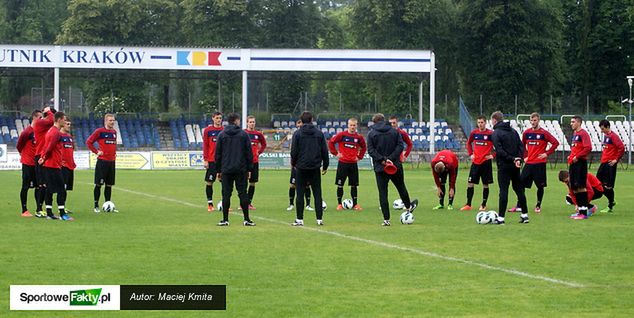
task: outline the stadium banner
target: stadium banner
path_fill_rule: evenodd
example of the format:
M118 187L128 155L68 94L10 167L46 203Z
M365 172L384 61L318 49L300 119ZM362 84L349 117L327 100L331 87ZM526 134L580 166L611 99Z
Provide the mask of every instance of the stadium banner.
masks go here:
M141 152L117 151L116 166L117 169L135 170L168 170L191 169L203 169L204 165L203 155L201 151L165 151ZM262 169L290 169L290 153L286 152L265 152L259 156L259 167ZM74 151L74 158L78 170L93 169L95 168L97 157L94 153L87 151ZM16 152L9 152L7 155L7 162L0 162L0 170L21 170L20 155ZM359 169L372 169L372 165L370 156L366 154L358 163ZM329 153L331 169L336 168L339 159Z
M116 169L141 170L151 170L151 152L117 152L116 159ZM93 168L95 167L97 159L97 155L91 152L90 159L90 167Z
M226 285L10 285L10 310L146 310L226 310Z
M85 170L90 168L90 151L75 151L73 154L74 160L78 170Z
M0 170L21 170L22 166L19 153L15 152L9 152L4 156L6 156L6 160L4 161L0 161Z
M221 70L244 71L304 71L369 72L430 72L432 52L428 50L343 50L321 49L270 49L192 48L130 47L27 45L0 44L0 67L72 68L109 69L152 69L175 70Z
M6 162L8 161L7 152L8 154L7 148L7 144L0 144L0 162Z
M152 153L152 169L189 169L193 167L192 157L190 152L180 151L156 151ZM201 165L202 167L202 160ZM201 155L202 158L202 152Z

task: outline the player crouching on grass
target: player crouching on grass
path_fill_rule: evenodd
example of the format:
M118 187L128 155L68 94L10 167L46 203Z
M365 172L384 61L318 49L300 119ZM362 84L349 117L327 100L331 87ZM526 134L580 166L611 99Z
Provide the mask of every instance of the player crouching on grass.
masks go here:
M446 187L447 177L449 177L449 193L447 210L453 210L453 202L455 194L455 186L458 170L458 158L451 150L444 150L439 152L438 152L432 160L431 164L434 180L436 184L439 201L439 205L434 207L433 210L444 209L444 199L446 191Z
M239 115L235 113L230 113L227 118L228 124L218 136L215 148L215 163L217 170L217 177L222 183L223 219L216 225L221 226L229 226L229 213L230 203L234 182L237 191L244 218L243 226L255 226L255 223L250 220L249 215L249 198L247 192L247 180L253 169L253 156L251 144L248 134L239 127L240 119Z
M343 210L342 199L344 191L343 188L347 178L350 188L353 204L352 210L361 211L362 209L358 202L357 188L359 184L359 175L357 162L362 159L366 151L366 146L365 139L361 135L357 133L357 124L358 122L356 118L349 118L348 123L347 130L337 134L328 141L328 146L331 154L335 155L339 159L338 162L335 184L337 185L337 197L338 203L337 210Z
M588 217L593 215L596 212L597 208L595 205L591 204L591 201L596 200L602 197L604 193L604 189L601 181L597 177L590 173L588 173L586 183L587 194L588 204ZM569 172L565 170L559 171L559 181L563 182L567 187L569 192L566 196L566 202L569 204L574 204L578 208L576 197L571 186L569 182ZM578 211L570 216L570 219L578 215Z

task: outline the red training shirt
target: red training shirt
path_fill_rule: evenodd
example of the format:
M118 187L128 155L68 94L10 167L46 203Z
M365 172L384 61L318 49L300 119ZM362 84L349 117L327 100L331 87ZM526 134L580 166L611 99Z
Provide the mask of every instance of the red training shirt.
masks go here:
M54 123L54 114L48 113L47 117L36 120L33 129L34 129L34 133L36 145L36 154L41 156L45 148L46 144L45 136Z
M450 184L450 188L455 188L456 181L458 169L458 159L456 155L452 151L448 150L442 150L436 154L431 163L432 170L435 182L438 187L441 187L440 177L433 168L438 162L443 162L449 174Z
M579 131L574 133L572 137L571 148L571 152L568 158L568 164L571 164L574 157L578 157L576 158L579 159L587 160L587 155L591 152L592 148L590 137L588 133L584 129L580 129Z
M601 163L606 163L612 160L620 160L624 154L625 148L623 143L619 137L614 131L610 131L610 133L605 135L602 142L603 150L601 158Z
M330 152L334 155L341 153L343 157L339 158L339 162L346 163L356 163L357 161L362 159L366 152L367 148L365 140L359 133L350 133L347 129L337 134L328 141L328 145ZM338 149L334 146L338 143Z
M48 168L61 169L62 165L62 145L61 138L62 138L60 130L56 127L51 127L45 136L46 147L41 155L44 160L43 166Z
M408 133L404 130L400 128L397 128L397 131L401 134L403 141L406 145L404 152L405 153L401 155L401 162L405 161L404 160L404 157L408 157L410 155L411 151L413 148L413 143Z
M76 166L74 159L74 141L71 135L66 133L61 133L61 138L60 140L62 144L62 160L61 165L66 168L70 170L75 170Z
M260 132L256 130L249 130L245 129L250 139L251 144L252 148L253 158L253 163L259 163L259 156L263 153L267 146L265 136Z
M218 135L223 131L223 127L214 127L212 124L203 130L203 156L205 161L210 162L215 162L215 151L217 139Z
M97 154L100 149L103 153L98 159L109 161L115 161L116 157L116 145L117 141L116 139L117 133L115 129L109 129L102 127L95 130L89 137L86 142L87 146L93 153ZM95 142L97 142L99 147L97 149L94 145Z
M488 155L496 155L493 151L493 144L491 136L493 132L491 129L480 130L478 127L471 132L467 142L467 151L469 156L474 155L473 164L481 164L487 160L492 160L484 158Z
M17 142L16 147L21 156L20 161L22 164L30 166L35 166L35 162L36 146L35 137L33 127L29 125L22 132L19 137Z
M537 129L529 128L522 134L522 140L526 150L526 159L525 163L529 164L546 163L548 158L539 159L538 156L544 152L548 156L554 153L560 142L549 132L541 127ZM546 148L550 142L551 146L547 151Z

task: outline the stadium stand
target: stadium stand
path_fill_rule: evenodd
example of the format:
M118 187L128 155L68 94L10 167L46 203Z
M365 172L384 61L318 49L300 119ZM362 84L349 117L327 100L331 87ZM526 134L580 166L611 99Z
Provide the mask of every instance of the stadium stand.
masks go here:
M130 116L118 116L115 128L118 132L117 144L124 149L138 149L149 148L159 150L200 150L202 146L202 130L211 123L210 119L188 119L183 115L165 122L160 122L156 119L144 118L141 113ZM436 150L449 149L456 151L465 150L461 140L463 132L460 128L459 139L445 120L439 119L433 124L406 118L398 123L411 137L415 151L428 151L430 144L434 141ZM272 140L271 149L286 150L290 148L292 135L297 129L294 120L271 120L272 129L263 129L266 138ZM0 115L0 142L14 146L20 133L30 124L28 117ZM91 114L86 118L73 117L73 132L77 148L85 150L85 141L95 129L103 125L101 117ZM570 151L570 130L567 123L562 126L558 120L545 119L539 124L551 133L561 142L557 151ZM347 128L347 118L330 118L317 120L316 124L328 139ZM591 138L593 151L598 152L602 150L601 142L602 138L598 120L585 120L581 126L588 131ZM633 146L628 137L630 124L628 121L610 120L612 130L620 136L626 146ZM509 119L511 126L520 134L531 126L528 120ZM365 136L372 125L371 121L359 126L359 132ZM429 135L432 128L436 133L433 141ZM486 127L492 128L489 120ZM165 127L159 132L160 125ZM468 136L469 131L463 133Z

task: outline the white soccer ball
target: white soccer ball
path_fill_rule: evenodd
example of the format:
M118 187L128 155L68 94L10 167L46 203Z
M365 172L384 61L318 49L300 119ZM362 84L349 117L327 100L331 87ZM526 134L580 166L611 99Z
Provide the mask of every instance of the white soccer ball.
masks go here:
M222 200L220 200L217 205L217 209L218 211L222 211L223 209L223 207Z
M476 214L476 222L479 224L487 224L492 222L491 215L489 212L485 211L481 211Z
M322 201L322 211L325 211L327 209L327 205L325 201Z
M114 211L115 207L115 204L111 201L106 201L102 206L102 210L105 212L110 212Z
M342 201L342 205L344 209L348 210L353 208L353 200L351 199L345 199Z
M491 220L490 222L492 223L497 220L499 216L497 212L492 210L491 210L487 212L489 216L489 217Z
M406 211L402 213L400 217L400 222L403 224L412 224L414 221L414 216L411 212L407 211Z
M396 199L398 200L394 200L393 204L393 208L396 209L403 209L405 207L403 202L402 199Z

